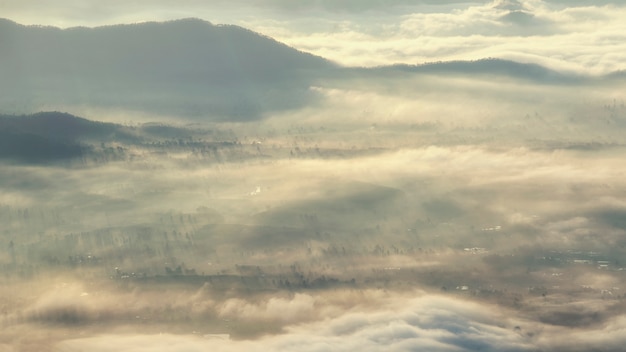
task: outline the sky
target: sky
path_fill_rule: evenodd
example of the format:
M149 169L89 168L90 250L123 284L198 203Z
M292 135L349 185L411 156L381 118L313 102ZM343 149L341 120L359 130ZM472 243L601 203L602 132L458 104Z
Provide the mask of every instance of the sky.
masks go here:
M315 0L293 1L283 0L235 1L215 0L156 1L140 0L130 1L62 0L58 1L24 0L1 0L0 7L1 16L22 24L47 25L65 28L76 26L96 26L197 17L215 24L235 24L256 31L304 51L310 52L347 66L375 66L401 63L410 64L455 60L473 60L490 57L540 64L556 70L589 74L602 74L625 69L626 51L626 1L504 0L487 1L379 0Z

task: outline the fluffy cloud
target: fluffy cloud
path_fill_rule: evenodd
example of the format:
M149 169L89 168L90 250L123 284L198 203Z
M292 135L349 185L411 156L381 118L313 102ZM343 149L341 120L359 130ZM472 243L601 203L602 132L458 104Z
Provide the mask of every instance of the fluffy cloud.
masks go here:
M297 48L314 53L346 65L371 66L398 63L417 63L451 60L469 60L494 57L537 63L563 70L574 70L590 73L603 73L624 69L623 63L626 59L626 25L623 20L626 10L623 4L608 1L598 2L583 1L573 2L530 0L506 0L465 2L457 1L305 1L295 3L291 1L233 2L220 1L208 3L194 0L179 3L134 1L130 2L57 2L47 7L39 2L10 0L0 3L0 10L5 16L22 23L55 25L65 27L79 25L93 26L106 24L175 19L185 17L199 17L212 22L237 24L273 37Z
M583 305L543 304L538 321L513 318L510 312L496 306L468 301L464 299L414 292L410 295L370 291L360 293L369 297L365 301L357 299L351 303L359 309L347 309L336 315L312 314L312 321L305 323L282 321L286 324L282 332L254 339L233 339L227 335L208 332L196 332L188 335L163 332L157 335L141 334L107 334L62 341L55 345L58 351L203 351L208 349L218 351L327 351L378 351L382 349L390 351L422 350L435 351L530 351L557 350L582 351L597 348L608 351L618 351L625 341L622 332L626 325L626 320L618 315L612 318L601 312L606 303L589 301ZM297 295L291 299L277 300L273 299L255 303L240 299L241 307L230 311L231 319L249 319L251 313L260 319L257 324L280 317L273 309L284 309L286 318L301 303L315 301L319 308L333 304L333 295ZM358 298L353 294L338 290L336 296ZM298 314L306 313L297 308Z
M509 318L495 310L477 304L455 299L421 294L418 298L388 297L389 302L380 301L381 306L368 314L361 312L347 313L328 319L304 325L295 325L288 327L285 333L262 338L254 341L226 341L211 334L203 336L180 336L170 335L148 336L103 336L62 342L58 348L63 351L73 351L86 349L96 351L122 350L127 351L159 350L178 351L200 351L208 348L220 351L248 350L253 351L319 351L331 349L337 351L374 351L382 349L393 351L424 349L431 351L531 351L532 343ZM307 298L295 296L291 301L267 303L268 308L274 305L283 307L287 313ZM239 311L245 316L250 312Z
M57 351L204 351L208 349L216 351L355 351L396 351L417 350L440 351L502 351L587 350L600 347L608 351L619 350L625 341L622 332L626 325L626 320L618 314L621 308L617 301L587 300L571 303L556 298L534 302L529 300L522 314L497 305L468 300L462 296L433 294L419 291L355 290L341 289L262 298L241 296L220 301L214 298L206 286L195 292L184 294L169 291L146 291L118 292L114 290L99 290L74 282L56 284L54 288L47 290L19 315L26 321L5 315L0 323L5 327L0 337L20 350L53 346ZM171 326L176 331L169 331L168 325L157 325L160 333L155 334L148 321L138 324L139 315L190 314L196 317L213 315L226 324L277 325L276 329L263 336L230 336L214 324L201 324L185 333L181 331L182 326ZM610 275L580 274L575 283L608 288L616 282ZM0 345L0 350L13 351L9 345ZM30 338L26 341L19 337L27 331ZM119 325L109 324L117 320Z
M624 52L624 25L622 19L626 10L623 6L610 5L566 8L539 1L516 2L501 1L494 3L457 8L450 11L434 12L419 11L392 15L384 14L370 18L354 18L334 27L332 31L320 31L312 33L282 31L290 25L286 22L277 28L259 27L264 31L292 45L348 65L380 65L396 63L418 63L444 60L470 60L488 57L496 57L538 63L562 70L572 69L589 73L602 73L622 69L625 56L617 53ZM373 27L379 31L368 31Z

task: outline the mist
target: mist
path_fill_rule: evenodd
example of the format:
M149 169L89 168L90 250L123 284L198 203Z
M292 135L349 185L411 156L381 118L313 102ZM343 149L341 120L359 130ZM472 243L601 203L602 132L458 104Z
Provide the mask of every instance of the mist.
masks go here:
M623 162L626 116L624 75L611 63L606 70L556 69L550 65L492 58L372 67L354 67L302 52L243 28L215 25L198 19L169 22L77 29L28 27L7 20L0 25L12 29L15 51L1 54L0 70L12 80L1 83L0 150L0 351L113 351L232 351L417 350L440 351L619 351L624 344L624 252L626 229L626 167ZM116 31L152 39L155 32L181 38L196 32L200 42L215 43L216 52L182 42L179 53L165 53L174 40L123 49L110 43ZM30 57L41 52L20 38L50 37L65 45L45 61ZM316 11L365 14L380 8L378 1L333 8L330 2L315 2ZM79 56L78 43L100 48L99 35L110 46L106 56ZM137 56L163 52L163 60L146 68ZM12 71L20 52L32 59L19 75ZM240 55L264 53L233 64L224 53L232 50ZM558 3L530 1L524 5L537 11ZM499 10L523 5L514 2L488 5ZM389 11L411 4L398 0ZM233 36L246 39L233 49ZM585 6L561 11L589 11ZM267 2L272 10L283 2ZM190 76L181 77L182 63Z
M482 1L356 1L352 0L330 1L284 1L280 0L256 1L213 1L209 4L203 1L189 0L174 4L167 1L93 2L77 5L75 1L57 1L53 4L42 4L38 1L8 0L0 4L0 10L4 16L22 24L52 26L66 28L81 26L92 27L123 23L159 22L195 17L217 24L235 24L267 35L300 50L315 54L346 66L374 66L458 60L476 60L492 57L521 62L539 64L558 70L602 74L624 69L624 3L620 1L504 0Z

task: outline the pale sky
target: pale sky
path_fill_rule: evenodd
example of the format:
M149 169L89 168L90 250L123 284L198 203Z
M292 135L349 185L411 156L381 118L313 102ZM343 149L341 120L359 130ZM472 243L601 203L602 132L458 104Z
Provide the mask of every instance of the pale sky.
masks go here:
M491 57L541 64L554 69L597 74L626 69L626 1L506 0L485 1L425 0L265 0L186 0L178 1L156 0L61 0L55 1L33 0L0 0L0 16L22 24L48 25L65 28L76 26L95 26L197 17L215 24L235 24L262 33L301 50L316 54L345 65L358 66L373 66L399 63L416 64L427 62L454 60L470 60Z

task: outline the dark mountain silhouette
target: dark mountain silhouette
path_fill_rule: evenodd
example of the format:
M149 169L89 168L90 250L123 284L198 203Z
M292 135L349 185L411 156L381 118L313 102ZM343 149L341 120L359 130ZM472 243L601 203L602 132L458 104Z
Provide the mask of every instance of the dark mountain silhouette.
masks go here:
M31 135L38 136L45 139L62 143L99 142L106 141L114 139L119 140L133 140L137 138L124 131L124 126L111 123L107 123L92 121L65 113L59 112L42 112L30 115L13 116L9 115L0 115L0 130L9 133Z
M85 153L85 148L78 144L58 142L38 135L23 133L18 133L0 130L0 159L8 159L20 162L39 163L44 162L49 162L80 157Z
M0 20L0 43L4 44L0 56L0 76L5 77L0 84L4 102L39 106L49 104L83 104L124 107L162 113L250 119L258 117L267 111L292 108L308 102L313 96L309 90L311 73L335 66L327 60L295 50L270 38L236 26L217 26L197 19L187 19L170 22L85 28L60 29L51 27L24 26L5 20Z
M372 68L355 68L353 74L366 75L392 75L427 74L448 75L483 76L488 75L527 80L538 83L553 84L570 84L584 81L590 77L556 71L536 64L528 63L520 63L507 60L492 58L483 59L472 61L453 61L428 63L417 65L408 65L402 64Z
M0 115L0 158L23 162L35 163L55 161L80 157L88 149L77 141L78 136L89 132L91 122L61 113L40 113L35 115L25 116L14 116Z
M41 112L30 115L0 115L0 158L29 163L42 163L79 158L93 152L93 146L111 142L120 142L129 144L141 142L143 138L150 137L150 133L142 133L141 129L135 133L128 127L116 124L92 121L65 113L57 112Z
M172 140L193 137L194 133L203 129L196 128L179 127L157 123L148 123L133 127L112 123L94 121L61 112L40 112L29 115L0 115L0 131L14 135L24 135L37 136L44 139L64 144L96 144L116 142L124 144L138 144L164 140Z
M224 142L223 138L229 139L230 134L215 136L215 140L201 142L192 140L198 135L205 136L214 132L198 126L175 126L157 123L149 123L133 126L95 121L60 112L41 112L31 115L0 115L0 159L31 163L45 163L85 157L86 160L96 161L122 160L129 147L171 146L181 144L183 140L196 146L213 147L220 145L233 145L229 142Z

